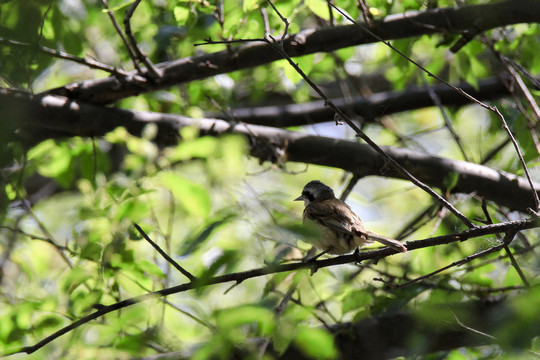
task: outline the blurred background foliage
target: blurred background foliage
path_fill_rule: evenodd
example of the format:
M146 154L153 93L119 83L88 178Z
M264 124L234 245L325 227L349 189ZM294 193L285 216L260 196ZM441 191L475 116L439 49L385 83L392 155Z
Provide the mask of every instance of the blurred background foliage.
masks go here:
M100 139L47 140L26 151L6 141L1 149L11 155L5 183L0 234L0 350L4 353L33 344L98 307L186 281L133 229L133 222L140 224L153 240L194 275L202 278L260 267L275 261L285 250L290 259L298 259L311 247L302 239L306 230L300 227L302 206L293 202L307 181L318 178L341 193L351 176L340 170L303 164L262 164L248 156L249 145L243 136L199 137L196 127L183 128L179 145L163 149L152 142L156 131L150 124L139 139L120 127ZM460 243L424 249L366 264L325 268L310 276L309 271L271 275L233 285L220 284L145 302L108 315L70 332L32 355L12 358L51 359L123 359L176 351L177 356L196 359L241 357L256 358L261 350L256 339L270 338L277 354L294 345L306 358L327 359L339 357L330 326L408 310L422 310L420 319L433 323L456 322L440 316L428 306L483 300L508 299L514 319L495 335L495 345L451 349L435 354L433 358L528 358L540 352L540 343L534 334L540 312L537 284L540 262L535 252L539 232L531 230L511 243L511 249L533 289L529 291L504 252L494 253L400 289L392 288L497 244L493 235ZM37 92L80 81L104 77L109 74L44 54L38 47L43 46L131 70L129 55L99 0L0 0L0 86ZM207 40L261 39L265 32L260 11L265 10L272 36L280 38L285 25L266 2L253 0L195 1L154 0L140 3L131 21L136 40L154 63L228 49L226 44L194 46ZM225 74L118 101L117 107L199 117L206 111L316 100L312 90L284 60L264 66ZM498 117L476 106L446 109L463 146L462 151L445 125L439 109L433 107L391 115L363 126L366 133L381 145L405 147L440 156L478 163L506 137ZM424 222L406 240L459 232L464 226L433 203L430 197L407 182L382 178L362 178L347 200L371 230L393 237L410 229L410 222L424 211ZM294 59L313 81L330 90L338 80L356 79L360 93L372 91L362 79L377 78L375 91L391 91L435 82L384 45L377 44L310 55ZM465 80L476 87L480 79L496 75L501 69L491 61L487 45L475 40L453 55L446 46L455 40L450 34L395 40L392 45L452 83ZM539 24L524 24L487 32L496 49L535 75L540 71ZM325 0L278 0L274 5L290 21L289 33L336 23L347 24L344 18L329 15ZM493 103L501 110L513 132L535 179L539 179L536 129L516 107L521 100L508 98ZM367 0L373 18L409 11L460 5L462 1ZM489 166L520 175L524 172L514 150L508 145L491 158ZM291 129L340 138L355 138L350 130L332 123ZM450 199L471 219L485 217L473 195L450 195ZM523 217L491 203L487 205L494 222ZM120 22L134 1L109 1L109 7ZM355 0L335 1L355 19L363 18ZM278 317L273 310L294 286L293 299ZM422 349L423 339L410 339L410 349ZM40 196L46 185L55 189ZM489 2L470 0L466 5Z

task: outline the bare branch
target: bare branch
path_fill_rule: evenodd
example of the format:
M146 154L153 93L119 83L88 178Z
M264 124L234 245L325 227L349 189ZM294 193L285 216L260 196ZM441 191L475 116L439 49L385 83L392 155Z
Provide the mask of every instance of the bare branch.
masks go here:
M131 74L125 71L121 70L109 65L90 59L82 58L69 54L65 52L53 49L40 45L34 45L27 43L7 39L0 37L0 42L11 46L32 48L57 58L70 61L89 67L89 68L101 70L109 73L117 77L123 77L132 76Z
M141 69L140 68L136 57L121 29L119 24L115 17L113 12L109 9L108 2L107 0L102 0L103 3L107 13L117 33L120 37L121 38L128 53L133 62L134 67L137 71L137 72L141 73Z
M135 53L136 57L134 59L134 63L136 58L146 66L147 70L146 74L152 79L157 82L161 79L163 74L160 69L156 68L147 56L142 52L137 43L131 29L131 24L130 20L134 13L141 0L135 0L129 9L126 13L124 20L124 26L126 34L132 49ZM139 73L140 75L144 75L144 73Z
M471 101L442 84L436 84L428 88L410 87L403 91L391 91L375 93L367 97L359 96L353 96L349 99L337 98L331 98L332 102L350 116L361 116L366 121L372 121L376 118L387 115L427 107L435 105L429 93L433 92L443 106L460 106L470 104ZM266 106L232 109L236 120L246 123L276 127L287 127L329 122L333 120L334 111L325 105L324 100L300 103L286 104L274 106ZM479 80L477 89L473 88L469 83L462 82L455 85L483 101L491 100L511 95L503 81L497 77ZM204 116L214 118L221 118L221 114L216 112L207 112Z
M188 278L192 282L197 280L197 278L189 272L186 270L173 259L165 252L153 241L150 238L142 229L138 224L134 223L133 224L133 225L137 230L158 252L161 255L181 273Z
M427 84L424 78L424 83L430 97L433 101L434 104L438 107L441 114L443 118L445 126L448 130L452 136L458 147L465 161L470 161L466 153L461 139L456 132L453 127L452 122L447 112L443 107L442 103L440 99L435 92L432 87Z

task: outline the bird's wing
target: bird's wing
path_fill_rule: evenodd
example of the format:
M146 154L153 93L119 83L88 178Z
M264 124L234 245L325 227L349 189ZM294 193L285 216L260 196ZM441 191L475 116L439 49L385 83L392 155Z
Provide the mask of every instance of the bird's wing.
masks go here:
M305 216L312 221L316 222L333 230L340 232L353 234L364 230L361 220L348 206L348 205L336 199L330 199L312 203L305 209Z

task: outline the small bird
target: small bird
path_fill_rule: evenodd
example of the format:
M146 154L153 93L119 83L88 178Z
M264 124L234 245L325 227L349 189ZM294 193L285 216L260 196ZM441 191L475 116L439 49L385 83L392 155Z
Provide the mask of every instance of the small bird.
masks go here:
M324 252L315 257L318 257L326 253L337 255L349 253L365 245L370 245L374 240L390 247L399 252L406 252L407 248L400 242L374 233L365 229L361 219L352 210L346 203L335 197L333 190L322 182L315 180L306 184L300 197L296 198L295 201L304 201L305 207L303 214L303 219L305 223L314 223L318 225L322 231L319 237L311 241L314 246Z

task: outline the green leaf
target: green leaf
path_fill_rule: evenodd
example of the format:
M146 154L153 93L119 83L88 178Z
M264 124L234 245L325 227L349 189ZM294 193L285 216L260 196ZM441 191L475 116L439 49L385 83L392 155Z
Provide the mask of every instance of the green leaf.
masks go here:
M238 262L239 258L238 257L238 253L234 251L224 251L221 255L214 260L210 265L199 277L199 282L203 283L208 279L216 275L220 270L227 271L232 271L235 267Z
M183 241L180 248L177 253L182 256L188 255L192 253L198 249L198 247L208 239L216 229L228 223L237 216L233 214L229 214L222 217L214 218L205 224L203 230L194 235L187 238Z
M64 322L63 319L56 315L50 314L52 315L46 315L40 318L33 326L33 328L41 330L42 329L57 328Z
M286 60L280 60L273 63L282 70L284 74L292 83L292 84L296 85L304 79L301 74ZM314 55L313 54L293 59L298 66L305 74L309 75L313 67Z
M70 186L74 178L74 173L71 167L72 155L71 151L64 143L58 144L51 140L42 143L29 153L29 159L39 159L38 170L43 176L55 178L60 185L66 188Z
M159 278L166 278L166 276L163 272L160 267L155 264L148 261L148 260L143 259L136 262L136 266L141 270L150 275Z
M287 279L290 274L284 272L282 273L273 274L270 278L266 283L263 292L263 297L267 296L272 292L286 279Z
M70 293L74 291L78 287L89 279L91 279L94 275L93 273L80 267L76 267L71 270L63 281L61 289L66 293Z
M84 259L95 261L98 262L101 257L102 249L103 249L102 245L96 242L90 242L83 246L83 247L80 254L80 257Z
M175 18L175 20L179 23L183 23L188 17L190 11L188 8L181 6L175 6L173 11Z
M173 172L163 172L158 175L158 179L163 186L169 189L179 204L187 213L205 218L209 216L211 208L211 202L210 197L205 187L199 184L186 179Z
M450 192L455 188L458 183L459 179L459 174L456 172L451 171L444 177L443 182L444 189L448 192Z
M373 298L371 292L368 290L350 290L344 297L341 302L342 304L342 313L344 314L352 310L357 310L361 308L369 306L371 303Z
M243 0L243 11L245 12L249 12L255 10L259 7L258 2L258 0Z
M307 356L314 359L334 359L338 357L338 352L334 344L334 340L331 334L320 328L311 328L304 326L298 328L294 341L294 342L303 353Z
M330 19L329 7L327 2L323 0L305 0L304 3L310 10L311 11L319 17L327 21L331 20Z
M124 219L128 219L134 222L136 222L147 217L150 210L149 205L147 201L143 201L139 198L131 198L126 200L121 203L116 214L116 219L120 220Z
M493 264L487 264L487 265L468 273L462 277L461 281L464 283L472 284L484 287L489 287L493 285L493 280L490 276L490 273L497 270L496 266Z
M245 305L234 308L230 308L224 311L219 312L217 319L217 323L218 327L226 331L229 329L234 329L240 326L253 323L257 325L257 334L265 336L270 334L274 326L274 315L273 311L263 307L252 305Z
M516 117L514 125L512 128L515 138L517 139L520 150L524 159L527 163L537 158L538 154L534 140L531 134L531 131L524 116L520 115ZM523 175L524 174L524 170L520 166L520 174Z
M114 12L118 11L124 8L130 6L133 2L134 4L135 0L125 0L123 1L117 5L112 7L109 7L109 11ZM104 9L103 12L105 12L108 10Z
M70 297L69 310L72 315L79 316L90 311L94 305L99 304L104 293L100 290L93 290L89 291L85 289L79 289L72 293Z
M496 337L504 349L529 349L531 344L530 339L538 335L538 319L540 316L540 308L538 305L538 299L540 299L540 288L536 287L531 287L526 291L521 293L517 296L508 299L508 307L503 308L505 311L498 314L501 318L506 319L504 326L499 326L497 332L491 335Z
M226 180L235 179L245 174L246 170L245 162L246 154L248 153L247 148L246 138L242 136L229 134L220 137L215 152L212 157L209 157L207 164L207 170L215 179Z

